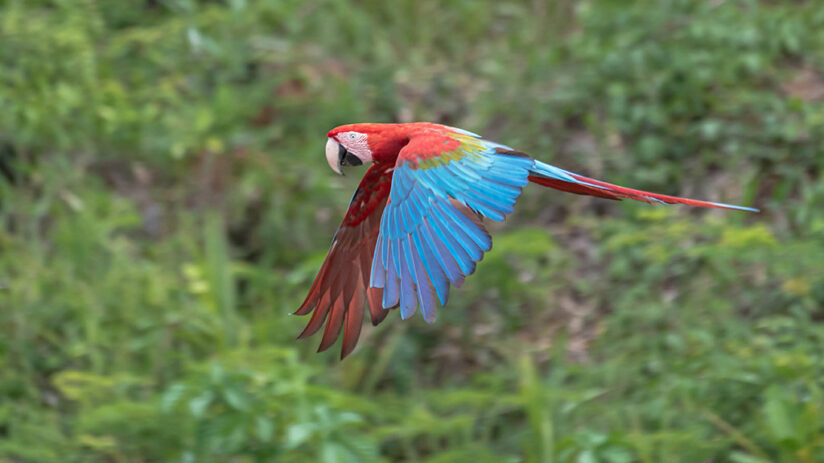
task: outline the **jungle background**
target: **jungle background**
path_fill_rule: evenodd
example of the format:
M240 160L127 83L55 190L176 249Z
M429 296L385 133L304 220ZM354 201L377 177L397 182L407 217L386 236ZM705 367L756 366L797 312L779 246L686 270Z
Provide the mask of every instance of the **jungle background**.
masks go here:
M714 0L586 1L176 0L0 0L0 462L578 462L822 462L824 458L824 6L820 1ZM316 355L317 339L295 341L307 318L289 315L303 300L363 169L338 177L329 170L323 155L326 131L340 123L439 121L476 132L571 170L635 188L758 207L760 214L598 200L530 186L506 223L490 223L495 247L431 325L393 313L378 328L365 327L357 350L341 363L337 347Z

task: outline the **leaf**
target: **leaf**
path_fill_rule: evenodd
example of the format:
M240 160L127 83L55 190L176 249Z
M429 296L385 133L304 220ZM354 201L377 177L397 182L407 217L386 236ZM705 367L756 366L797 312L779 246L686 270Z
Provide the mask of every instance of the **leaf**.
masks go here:
M767 392L767 400L764 406L764 413L767 423L772 434L778 441L783 441L792 440L795 434L794 429L789 413L781 396L781 391L777 388L770 388Z
M339 424L360 423L364 421L359 414L352 412L341 412L336 417L336 422Z
M175 383L168 387L161 396L160 403L161 410L168 412L178 403L187 389L185 385L181 383Z
M224 389L223 394L224 398L230 407L239 411L246 411L249 407L249 402L244 391L235 386L231 386Z
M748 454L742 452L734 451L730 456L730 460L736 463L770 463L770 461L765 459Z
M199 418L203 417L207 409L212 402L214 398L214 393L210 390L204 392L198 396L191 399L188 404L190 411L194 417Z
M274 434L274 424L273 420L268 417L262 416L258 416L255 421L255 431L257 436L260 441L267 443L271 441Z
M595 454L592 450L585 450L579 454L576 460L577 463L598 463L598 460Z
M631 452L625 449L617 447L610 447L606 449L599 452L601 456L602 456L604 460L610 463L630 463L634 460Z
M301 424L295 424L288 427L286 434L286 442L288 447L294 448L300 445L308 439L316 430L316 425L313 423L305 423Z

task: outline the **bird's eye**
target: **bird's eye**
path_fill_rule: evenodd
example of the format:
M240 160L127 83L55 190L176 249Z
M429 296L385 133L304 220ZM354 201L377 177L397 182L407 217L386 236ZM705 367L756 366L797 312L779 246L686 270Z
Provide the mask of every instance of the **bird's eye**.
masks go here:
M353 140L357 137L356 136L354 133L350 133L349 136L350 139Z

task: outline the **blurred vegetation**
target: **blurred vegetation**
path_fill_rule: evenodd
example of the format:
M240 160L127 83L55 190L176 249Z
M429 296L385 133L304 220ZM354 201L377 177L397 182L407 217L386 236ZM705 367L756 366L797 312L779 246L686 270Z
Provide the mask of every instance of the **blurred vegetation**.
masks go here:
M819 1L716 0L476 2L344 0L1 0L0 16L0 462L381 462L817 462L824 461L824 11ZM322 154L327 129L348 122L430 120L467 128L570 169L634 187L760 207L761 215L618 203L530 188L506 224L492 224L496 247L432 325L391 314L380 328L365 328L358 351L341 363L335 350L315 355L316 342L294 341L306 319L291 316L309 287L361 171L340 179L329 171Z

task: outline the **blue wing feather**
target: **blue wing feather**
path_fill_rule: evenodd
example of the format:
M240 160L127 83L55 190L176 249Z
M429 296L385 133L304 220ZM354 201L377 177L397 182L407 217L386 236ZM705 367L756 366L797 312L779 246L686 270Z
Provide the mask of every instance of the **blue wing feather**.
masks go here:
M439 266L431 248L431 243L423 242L421 235L425 233L425 229L423 228L413 236L413 240L416 250L421 258L421 261L428 276L442 305L446 304L449 291L449 283L450 279L446 276L443 269Z
M454 206L444 203L435 206L439 211L450 218L457 226L453 231L460 235L470 239L465 241L470 248L475 247L479 251L488 251L491 247L491 239L485 231L473 223L463 214L456 210ZM480 260L480 255L478 258L472 260Z
M397 306L399 304L400 296L400 284L398 278L395 276L393 276L388 279L383 293L382 304L383 308L388 308Z
M464 279L459 266L454 255L448 251L442 242L435 238L435 234L433 226L426 217L424 221L426 225L423 230L426 238L433 248L433 255L451 284L459 284Z
M446 260L453 259L457 267L455 270L460 274L466 275L471 273L471 262L463 247L457 243L454 235L445 233L442 227L442 221L436 217L431 215L431 229L437 237L434 242L442 245L439 251L439 255ZM445 253L443 247L445 246L447 248ZM431 212L436 213L434 209Z
M434 204L432 208L433 217L438 225L441 229L443 235L449 234L460 249L456 250L456 254L460 257L466 257L462 267L465 271L470 268L469 264L473 261L479 260L482 255L482 251L477 246L473 240L464 231L461 226L455 223L455 219L450 215L445 214L438 204ZM442 207L443 209L451 211L454 207L450 205Z
M418 301L425 320L428 322L434 321L435 313L435 304L430 283L421 262L421 254L412 252L411 262L414 270L414 275L418 297ZM407 240L406 245L411 248L411 240Z
M419 305L425 321L432 322L435 318L436 305L446 305L451 285L459 286L469 274L474 272L476 264L491 247L491 239L475 213L500 222L511 212L534 163L528 158L499 153L496 149L509 148L480 139L477 135L457 129L452 132L422 134L426 137L443 136L443 143L428 139L428 146L414 136L400 154L393 175L390 198L382 217L370 285L384 288L382 305L387 308L400 303L401 318L411 317ZM413 160L433 147L456 142L460 142L457 149L420 164Z
M403 265L401 267L401 283L400 302L401 318L406 319L412 316L416 310L417 306L417 296L413 282L407 266Z

